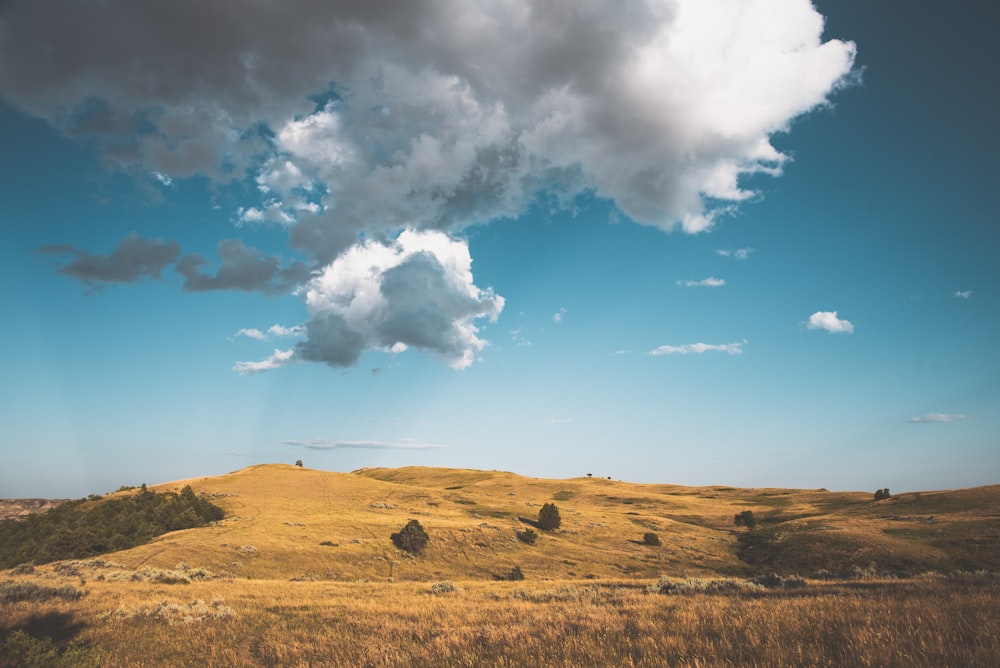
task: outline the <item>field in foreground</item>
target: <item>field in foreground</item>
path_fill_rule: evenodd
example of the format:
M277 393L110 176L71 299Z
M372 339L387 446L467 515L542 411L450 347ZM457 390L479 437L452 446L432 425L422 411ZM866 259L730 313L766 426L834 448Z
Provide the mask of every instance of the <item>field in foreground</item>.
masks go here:
M524 666L792 666L995 666L1000 658L1000 579L983 575L896 581L810 583L793 591L662 594L625 582L456 583L456 588L415 583L353 583L223 580L177 585L89 581L80 588L78 577L63 578L86 592L82 598L10 603L0 606L0 629L4 630L0 665L81 666ZM59 576L36 573L16 580L59 586ZM60 650L32 637L53 637L67 649Z
M23 566L0 572L0 666L506 666L675 665L1000 666L1000 486L964 490L899 494L876 502L870 493L633 484L591 477L562 480L533 479L502 472L415 468L362 470L348 475L271 464L229 474L150 487L162 492L189 486L225 510L226 518L207 527L175 531L138 547L92 559ZM410 519L419 519L431 537L425 553L415 557L395 548L388 538ZM528 545L516 536L533 523L543 503L557 503L563 524ZM734 515L750 510L759 521L753 530L734 526ZM524 573L524 581L500 581L515 565ZM645 544L644 534L657 533L662 545Z

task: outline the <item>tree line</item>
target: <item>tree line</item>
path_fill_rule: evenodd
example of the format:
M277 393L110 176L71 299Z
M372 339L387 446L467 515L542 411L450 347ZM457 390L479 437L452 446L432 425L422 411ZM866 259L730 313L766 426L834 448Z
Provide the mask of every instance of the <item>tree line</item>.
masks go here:
M224 511L186 486L178 493L157 493L149 491L144 484L138 493L127 497L103 500L83 499L66 502L46 512L21 519L0 521L0 568L9 568L24 563L41 564L59 560L85 558L138 546L166 532L203 526L223 518Z

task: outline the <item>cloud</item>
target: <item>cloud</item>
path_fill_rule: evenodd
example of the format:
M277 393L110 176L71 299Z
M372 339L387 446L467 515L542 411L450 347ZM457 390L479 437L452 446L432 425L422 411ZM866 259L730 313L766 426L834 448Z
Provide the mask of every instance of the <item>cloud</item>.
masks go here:
M180 252L180 246L174 242L165 242L161 239L144 239L133 233L120 242L110 254L91 254L68 245L41 247L38 252L60 255L71 255L75 258L57 267L58 273L70 276L96 288L105 283L136 283L146 278L159 279L164 268L174 263Z
M353 441L321 439L313 439L309 440L286 440L283 444L318 450L351 449L405 449L415 450L443 448L447 446L420 442L410 439L404 439L396 441L359 440Z
M726 284L726 280L713 277L709 277L701 280L678 280L676 285L686 287L720 287Z
M279 259L263 255L255 249L246 246L239 239L226 239L218 243L217 254L221 261L215 275L204 273L201 268L208 262L201 255L193 254L182 257L176 267L177 273L184 277L183 289L189 292L222 290L258 291L267 294L280 294L298 287L309 275L309 269L301 262L294 262L282 269Z
M974 291L970 290L965 290L963 291L957 291L954 293L954 297L960 299L970 299Z
M929 413L922 416L909 418L908 422L913 423L948 423L957 421L967 419L967 415L957 414Z
M352 248L326 267L303 287L309 319L297 333L306 337L294 347L294 359L326 363L333 367L352 366L364 351L371 349L401 352L413 347L432 353L457 369L468 367L487 343L479 337L475 320L485 317L495 321L504 306L504 298L474 285L468 245L439 232L404 231L392 242L368 241ZM276 368L265 359L254 371Z
M176 0L170 4L67 0L55 12L44 2L21 2L5 7L0 45L0 86L6 101L99 149L110 167L164 182L202 174L217 183L251 184L258 194L233 212L237 224L276 224L287 228L290 246L310 257L312 266L329 268L355 252L372 254L372 242L388 247L401 230L457 234L468 227L522 215L541 199L553 207L570 207L581 194L608 200L623 217L665 230L704 232L758 194L745 184L746 176L780 174L788 158L772 145L771 136L790 130L795 119L829 103L830 96L849 79L855 56L854 43L822 39L823 18L808 0L638 0L629 4L471 0L336 2L294 6L273 2ZM385 314L332 304L312 311L297 359L349 365L366 347L383 346L388 339L433 352L456 366L466 366L483 343L476 335L470 319L499 312L479 296L420 305L402 278L430 281L435 300L448 273L430 253L409 259L371 278L389 309ZM177 266L186 290L253 290L275 295L301 284L309 270L298 262L284 267L231 239L219 243L220 267L212 274L200 255L185 256Z
M732 250L728 249L720 249L716 250L716 253L724 257L730 257L739 260L746 260L754 250L753 248L749 247Z
M254 362L254 361L237 362L232 369L240 375L249 375L266 371L286 366L294 361L294 349L283 350L275 349L272 355L264 360Z
M694 354L702 354L708 352L722 352L733 355L737 355L742 354L746 341L724 344L707 344L703 343L685 344L677 346L671 345L662 345L646 353L653 356L659 356L671 354L679 354L683 355Z
M242 336L253 339L263 341L267 340L272 337L282 337L299 336L304 333L304 328L301 326L285 327L279 324L274 324L265 331L255 328L243 328L236 332L235 336Z
M267 339L267 335L259 329L253 328L243 328L236 332L235 336L243 336L262 341Z
M552 320L554 324L561 324L566 313L567 313L567 309L561 307L557 312L552 315Z
M554 418L546 420L546 424L567 424L572 422L572 419L568 418Z
M854 327L852 323L848 320L839 318L837 311L827 312L820 311L812 314L806 326L810 329L821 329L833 333L853 333Z

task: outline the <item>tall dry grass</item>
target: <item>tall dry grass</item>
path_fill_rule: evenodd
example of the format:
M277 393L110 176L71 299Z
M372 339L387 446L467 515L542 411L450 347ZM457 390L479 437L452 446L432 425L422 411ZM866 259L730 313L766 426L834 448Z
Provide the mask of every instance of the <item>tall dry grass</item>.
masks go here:
M727 593L658 594L634 583L527 582L462 582L453 587L434 587L428 583L364 584L317 582L218 580L171 586L152 582L92 582L83 598L54 604L27 601L0 606L0 629L15 629L23 622L53 609L72 617L79 637L100 652L102 666L210 665L215 666L771 666L1000 666L1000 583L994 578L932 578L910 581L811 583L802 589Z

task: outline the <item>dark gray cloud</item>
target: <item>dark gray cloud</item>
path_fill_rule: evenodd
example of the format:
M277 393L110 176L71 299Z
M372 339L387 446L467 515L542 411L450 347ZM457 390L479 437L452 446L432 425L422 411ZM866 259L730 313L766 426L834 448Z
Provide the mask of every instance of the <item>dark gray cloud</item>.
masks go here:
M208 261L199 254L186 255L177 263L176 272L184 278L183 289L190 292L221 290L258 291L267 294L278 294L292 290L308 278L309 270L303 262L295 262L283 268L278 258L264 255L237 239L227 239L219 242L217 252L220 263L214 275L201 271Z
M135 283L145 279L160 279L163 269L174 263L180 252L180 246L174 242L166 242L161 239L144 239L133 233L121 241L110 254L92 254L70 245L45 246L38 250L42 253L65 256L73 256L71 260L59 265L57 271L62 274L72 277L96 288L109 283Z

